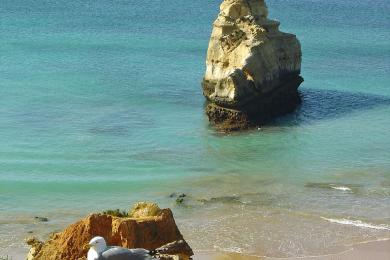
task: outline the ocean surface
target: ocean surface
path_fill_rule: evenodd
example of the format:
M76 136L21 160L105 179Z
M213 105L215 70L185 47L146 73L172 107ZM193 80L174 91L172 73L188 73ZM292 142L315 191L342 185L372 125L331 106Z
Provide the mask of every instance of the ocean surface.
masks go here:
M267 0L271 17L281 21L281 30L298 34L303 50L302 76L306 79L301 88L303 104L295 113L276 120L258 130L226 135L217 132L210 126L204 113L204 101L200 84L205 68L205 57L213 22L218 13L220 1L168 0L93 0L0 0L0 257L27 250L23 240L26 236L36 235L42 238L89 213L111 208L127 209L136 201L154 201L173 210L182 233L196 252L219 250L280 257L314 255L336 252L353 243L390 238L390 1L386 0L282 0ZM187 194L185 205L177 205L169 195L174 192ZM49 223L36 222L35 216L48 217Z

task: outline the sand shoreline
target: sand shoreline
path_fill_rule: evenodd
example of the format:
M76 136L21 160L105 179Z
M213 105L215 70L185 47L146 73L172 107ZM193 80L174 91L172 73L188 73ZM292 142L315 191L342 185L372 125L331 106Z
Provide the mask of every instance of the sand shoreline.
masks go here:
M351 246L351 248L339 253L332 254L319 256L307 256L297 257L283 258L267 257L253 256L242 254L233 253L215 252L199 252L195 251L195 255L192 260L366 260L370 259L381 260L386 260L390 259L390 239L385 239L387 240L382 240L366 242L359 243ZM26 259L27 251L22 250L18 250L14 255L9 255L10 260L22 260Z
M207 252L195 254L194 260L254 260L258 259L263 260L366 260L370 259L381 260L386 260L390 259L390 239L382 240L366 242L359 243L351 246L351 248L342 252L333 254L318 256L304 256L300 257L280 258L268 257L252 256L241 254L231 253L211 252Z

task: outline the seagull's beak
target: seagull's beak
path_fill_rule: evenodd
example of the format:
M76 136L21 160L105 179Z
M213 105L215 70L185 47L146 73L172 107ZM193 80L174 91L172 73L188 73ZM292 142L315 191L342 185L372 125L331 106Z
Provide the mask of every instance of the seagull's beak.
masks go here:
M92 247L93 246L89 243L87 244L85 244L84 249L87 250L91 249Z

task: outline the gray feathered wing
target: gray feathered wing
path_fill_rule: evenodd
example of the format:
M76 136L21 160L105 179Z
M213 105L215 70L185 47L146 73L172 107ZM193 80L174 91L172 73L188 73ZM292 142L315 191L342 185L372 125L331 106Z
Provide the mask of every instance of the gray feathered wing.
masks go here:
M151 256L149 251L144 249L130 249L119 247L110 247L110 248L102 253L99 259L100 260L149 260L156 259Z

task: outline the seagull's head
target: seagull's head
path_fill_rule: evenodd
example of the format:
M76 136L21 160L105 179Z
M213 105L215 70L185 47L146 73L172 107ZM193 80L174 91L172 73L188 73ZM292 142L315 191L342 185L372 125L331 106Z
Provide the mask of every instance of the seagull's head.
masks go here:
M97 236L90 240L89 244L90 248L95 250L98 254L102 253L107 247L105 239L103 237Z

